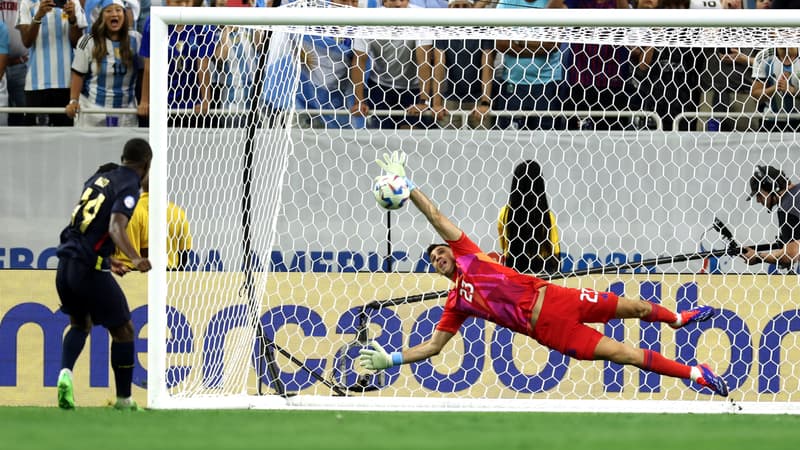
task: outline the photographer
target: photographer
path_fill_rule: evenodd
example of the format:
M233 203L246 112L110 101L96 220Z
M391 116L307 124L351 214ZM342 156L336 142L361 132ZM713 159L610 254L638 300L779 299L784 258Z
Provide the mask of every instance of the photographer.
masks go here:
M800 186L791 182L783 171L771 166L763 165L758 165L749 182L750 191L747 198L748 200L754 197L758 203L766 207L769 212L776 211L777 224L779 228L778 242L784 247L765 252L756 252L751 248L747 248L741 256L748 264L753 265L763 263L774 264L780 267L793 269L800 258Z

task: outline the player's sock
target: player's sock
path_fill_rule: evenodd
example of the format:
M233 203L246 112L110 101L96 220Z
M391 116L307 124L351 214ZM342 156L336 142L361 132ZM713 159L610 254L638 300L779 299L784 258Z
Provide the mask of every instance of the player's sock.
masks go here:
M647 322L662 322L672 324L680 320L680 316L676 313L665 308L658 304L652 302L648 302L651 306L651 313L641 319Z
M61 367L71 371L74 367L76 361L82 351L88 335L85 331L75 327L70 327L63 341L62 350L62 360Z
M134 365L134 342L112 342L111 347L111 363L115 378L116 393L118 398L127 398L131 397L131 390L132 376Z
M691 368L690 377L692 381L693 381L697 382L702 376L702 374L700 368L696 366L692 367Z
M679 378L687 379L694 374L693 368L687 365L676 362L665 357L659 353L648 349L644 349L644 360L642 368L664 375Z

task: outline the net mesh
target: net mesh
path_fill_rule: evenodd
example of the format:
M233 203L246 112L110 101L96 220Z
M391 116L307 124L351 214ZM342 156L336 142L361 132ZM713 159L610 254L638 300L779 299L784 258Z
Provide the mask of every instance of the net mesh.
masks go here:
M779 46L798 46L798 29L525 27L281 27L188 25L169 29L170 52L184 51L181 70L170 55L170 121L159 126L169 135L167 197L187 211L193 242L187 264L168 274L166 290L166 349L150 344L167 362L167 395L176 400L202 399L204 408L225 405L226 396L297 393L286 405L314 406L334 399L336 407L442 407L537 408L541 400L565 402L578 409L603 409L601 400L656 400L685 411L687 402L721 409L719 399L696 384L606 362L577 361L482 319L469 319L438 357L372 374L357 366L358 350L373 338L391 352L419 344L430 336L442 312L448 280L432 272L424 248L440 239L412 205L390 213L375 204L371 180L381 172L373 161L385 152L406 151L409 175L459 227L483 249L524 272L557 277L557 283L649 300L676 311L707 303L720 311L713 320L676 331L664 325L618 319L594 327L605 335L688 364L708 363L726 379L737 401L774 411L791 410L798 400L800 348L793 333L800 329L800 316L790 300L799 293L792 266L752 265L723 253L730 245L772 243L779 231L772 217L743 199L756 164L770 164L795 177L797 156L793 96L783 93L757 99L752 93L757 82L765 89L785 75L786 92L797 91L799 70L775 74L770 65L784 56ZM635 262L655 258L659 265L638 266ZM298 2L289 7L338 6ZM173 99L192 90L182 105ZM725 238L719 223L734 231ZM722 249L713 256L693 254ZM666 256L690 255L674 262Z

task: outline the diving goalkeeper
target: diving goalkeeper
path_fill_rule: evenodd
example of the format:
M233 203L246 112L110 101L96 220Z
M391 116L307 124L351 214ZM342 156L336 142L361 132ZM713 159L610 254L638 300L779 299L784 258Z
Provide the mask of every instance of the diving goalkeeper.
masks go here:
M406 179L413 204L423 214L446 243L429 245L427 251L435 270L455 283L448 296L442 316L429 340L400 352L387 353L377 342L372 342L373 349L361 349L359 358L361 366L375 371L436 356L468 317L477 317L531 337L543 345L579 360L603 360L634 366L668 376L692 380L722 396L728 396L728 388L722 377L715 375L708 365L689 366L669 359L655 351L633 347L605 336L584 323L605 323L614 318L635 318L650 322L664 322L674 329L709 319L717 312L711 307L703 306L677 313L651 302L627 299L608 292L563 287L533 276L520 273L491 259L460 229L441 213L428 197L407 178L404 165L405 154L396 152L378 163L386 172Z

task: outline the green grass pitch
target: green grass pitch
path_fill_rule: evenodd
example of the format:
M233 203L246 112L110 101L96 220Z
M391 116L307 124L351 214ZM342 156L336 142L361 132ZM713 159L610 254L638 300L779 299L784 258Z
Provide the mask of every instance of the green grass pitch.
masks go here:
M664 449L735 450L739 449L796 450L800 444L800 416L777 415L610 414L572 413L384 412L227 410L122 412L106 408L82 408L72 411L62 411L56 408L2 407L0 411L4 448L16 449L179 449L454 449L506 450L515 449L626 449L649 450Z

